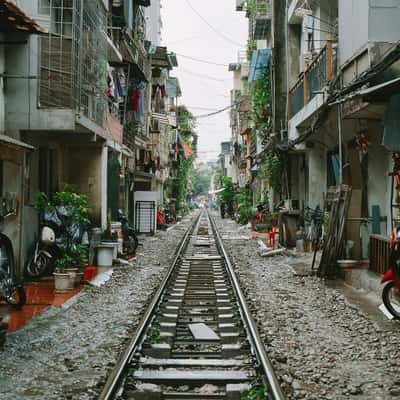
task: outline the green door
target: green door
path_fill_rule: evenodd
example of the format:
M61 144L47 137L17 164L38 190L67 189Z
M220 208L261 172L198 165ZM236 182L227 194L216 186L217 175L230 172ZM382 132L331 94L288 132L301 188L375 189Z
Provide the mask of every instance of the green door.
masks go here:
M110 151L108 154L107 171L107 206L108 210L111 214L112 221L117 221L117 212L119 204L119 177L120 167L119 163L118 158L115 153Z

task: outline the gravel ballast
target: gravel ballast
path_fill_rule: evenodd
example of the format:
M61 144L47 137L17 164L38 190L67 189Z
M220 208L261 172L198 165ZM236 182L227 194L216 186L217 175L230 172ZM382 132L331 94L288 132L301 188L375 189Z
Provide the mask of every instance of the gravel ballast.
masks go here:
M178 225L167 232L158 232L155 236L143 237L139 240L144 245L139 247L137 260L130 265L115 266L112 278L99 288L88 287L65 307L57 308L50 307L32 319L25 327L14 333L7 335L6 343L0 351L0 396L1 400L40 399L96 399L106 379L135 329L148 302L158 286L172 261L177 246L191 222L188 216Z
M339 400L351 399L379 400L400 398L400 379L399 375L400 355L400 345L399 323L394 321L378 324L367 315L349 303L339 290L329 287L317 277L296 276L291 265L299 262L296 256L280 255L266 259L259 255L257 240L237 240L240 234L250 234L247 230L234 222L216 217L217 224L224 238L237 236L235 240L224 240L224 245L230 256L236 272L258 325L270 358L274 365L283 389L289 399Z

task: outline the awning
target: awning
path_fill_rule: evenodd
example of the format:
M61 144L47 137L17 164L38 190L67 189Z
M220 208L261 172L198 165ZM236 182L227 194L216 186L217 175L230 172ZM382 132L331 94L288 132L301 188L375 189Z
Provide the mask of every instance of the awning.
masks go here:
M180 97L182 93L181 90L180 86L179 81L178 79L174 77L171 77L167 79L166 88L168 98L175 98Z
M11 137L1 134L0 135L0 144L2 143L16 147L22 148L28 150L34 150L34 147L28 144L21 141L15 139Z
M388 81L362 90L358 94L363 97L367 98L371 98L376 101L377 99L379 102L379 98L382 97L382 100L387 100L387 97L400 92L400 77Z
M250 69L248 79L249 83L253 82L259 78L262 73L269 65L271 57L271 49L261 49L253 51L250 65Z
M39 25L32 19L27 16L23 11L10 1L6 0L0 1L0 32L22 32L34 34L43 34L48 32L44 28Z
M105 37L107 42L108 52L108 60L112 63L122 63L123 61L123 57L121 53L107 34L107 33L103 31L103 33Z

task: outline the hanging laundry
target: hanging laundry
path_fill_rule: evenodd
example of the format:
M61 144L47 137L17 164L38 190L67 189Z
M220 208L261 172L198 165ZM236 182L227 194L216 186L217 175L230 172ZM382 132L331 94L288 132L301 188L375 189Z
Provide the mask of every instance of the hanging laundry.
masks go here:
M106 95L111 98L114 98L115 92L115 84L113 74L113 70L114 70L108 63L107 65L106 76L106 80L107 86L105 92Z
M139 106L141 94L140 90L141 89L134 85L133 85L131 89L130 98L132 109L135 113L139 112Z
M126 79L124 69L121 67L120 67L116 70L117 82L117 87L118 93L120 97L124 97L125 96L126 84Z
M162 85L161 88L161 93L162 97L165 97L163 98L167 97L167 93L166 90L165 85Z

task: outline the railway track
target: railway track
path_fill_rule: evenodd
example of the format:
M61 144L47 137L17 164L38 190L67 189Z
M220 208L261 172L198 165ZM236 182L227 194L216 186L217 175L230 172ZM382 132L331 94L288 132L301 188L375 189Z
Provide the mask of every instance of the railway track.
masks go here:
M103 400L119 399L130 400L180 400L245 399L260 398L280 400L284 398L245 300L214 222L205 209L195 219L179 245L172 265L145 313L134 337L111 374L99 398ZM252 397L257 393L264 393L264 397Z

